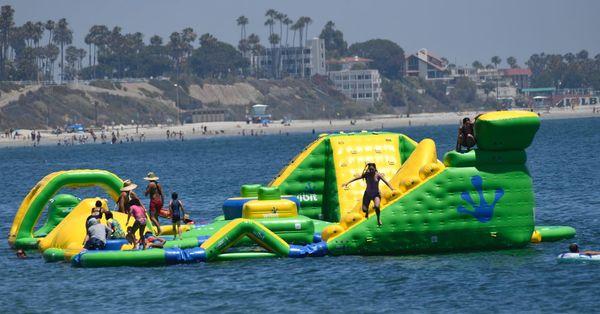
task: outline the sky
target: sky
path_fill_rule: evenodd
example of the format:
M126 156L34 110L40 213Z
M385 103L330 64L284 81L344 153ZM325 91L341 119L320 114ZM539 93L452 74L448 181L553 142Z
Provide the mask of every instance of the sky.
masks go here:
M325 23L331 19L341 31L349 44L375 38L389 39L399 44L408 55L424 47L458 65L470 64L474 59L489 64L491 56L498 55L504 60L509 56L515 56L521 65L534 53L556 53L577 52L586 48L592 57L600 52L600 0L505 0L501 1L485 0L305 0L217 0L213 1L195 0L97 0L93 1L71 0L16 0L1 0L2 5L9 4L15 8L15 20L19 25L29 20L36 21L56 20L66 17L74 32L74 44L84 47L83 38L93 24L105 24L111 28L116 25L121 26L124 32L143 32L146 42L154 33L167 38L171 32L191 26L199 35L208 32L220 39L235 45L239 41L240 32L235 20L241 14L249 18L248 34L255 32L266 42L267 28L263 25L265 11L271 8L287 14L294 20L300 16L310 16L314 22L309 27L309 37L318 36Z

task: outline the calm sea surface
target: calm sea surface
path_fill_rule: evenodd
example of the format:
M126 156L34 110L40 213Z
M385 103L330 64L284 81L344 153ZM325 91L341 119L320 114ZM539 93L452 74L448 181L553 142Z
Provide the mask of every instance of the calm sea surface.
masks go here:
M310 133L285 136L242 137L210 139L181 142L153 142L117 145L88 145L68 147L16 148L0 149L0 294L0 312L113 312L117 310L154 313L179 311L210 312L395 312L402 311L467 312L510 311L556 312L597 311L600 305L600 264L558 264L554 257L567 249L568 241L530 246L524 249L492 252L386 257L361 257L353 256L295 259L269 259L149 268L76 269L65 263L46 264L37 252L30 252L28 260L18 260L5 241L13 218L22 199L40 178L56 170L83 168L105 169L143 184L141 178L149 171L156 171L167 192L177 191L188 206L197 222L207 222L219 214L223 200L238 193L240 185L247 183L267 183L293 157L316 137ZM600 249L600 119L545 120L528 154L528 164L533 177L537 204L536 219L538 225L570 225L577 228L577 241L582 247ZM439 155L454 147L456 130L455 126L406 128L395 130L418 140L428 137L436 140ZM78 197L104 195L99 189L82 189L74 192Z

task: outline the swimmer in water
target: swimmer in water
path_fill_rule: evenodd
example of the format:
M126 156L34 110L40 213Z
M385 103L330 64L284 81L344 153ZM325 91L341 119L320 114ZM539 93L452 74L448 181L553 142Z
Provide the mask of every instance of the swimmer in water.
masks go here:
M581 253L579 250L578 244L574 243L573 243L569 245L569 251L572 253L578 253L590 256L599 255L600 255L600 251L585 251Z
M380 227L382 224L380 217L380 207L381 197L379 187L379 181L383 181L391 190L394 190L387 180L383 176L382 174L377 171L376 163L368 163L363 171L362 175L358 177L353 179L346 183L341 186L346 189L350 183L359 180L364 179L367 185L366 189L363 195L362 204L362 209L365 214L365 218L368 218L369 212L369 206L372 200L375 212L377 216L377 222Z
M27 257L27 256L24 250L22 249L18 249L16 253L16 256L20 259L26 259Z

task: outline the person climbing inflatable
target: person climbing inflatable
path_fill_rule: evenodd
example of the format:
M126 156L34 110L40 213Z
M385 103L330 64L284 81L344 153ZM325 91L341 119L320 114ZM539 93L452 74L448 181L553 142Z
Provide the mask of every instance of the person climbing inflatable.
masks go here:
M380 217L380 207L381 197L379 187L379 181L383 181L391 190L394 190L387 180L383 176L382 174L377 171L376 163L367 163L363 172L361 176L357 177L342 185L343 189L347 189L348 185L353 182L361 179L365 180L367 186L365 191L363 195L362 204L362 209L365 214L365 218L368 218L369 212L369 206L372 201L373 203L374 210L377 216L377 222L380 227L382 224Z

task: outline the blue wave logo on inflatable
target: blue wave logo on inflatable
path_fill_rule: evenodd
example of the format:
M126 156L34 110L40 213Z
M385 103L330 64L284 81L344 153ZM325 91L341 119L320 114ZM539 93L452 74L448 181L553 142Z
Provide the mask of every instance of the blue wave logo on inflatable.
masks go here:
M486 200L483 193L483 180L481 176L472 176L471 181L473 186L476 190L478 194L479 200L479 204L475 203L470 194L469 191L463 191L461 194L461 198L469 204L474 209L469 211L465 206L461 205L458 206L457 213L470 215L477 219L480 222L484 223L488 222L492 219L495 206L504 194L504 190L501 188L496 189L495 194L494 200L490 205Z

